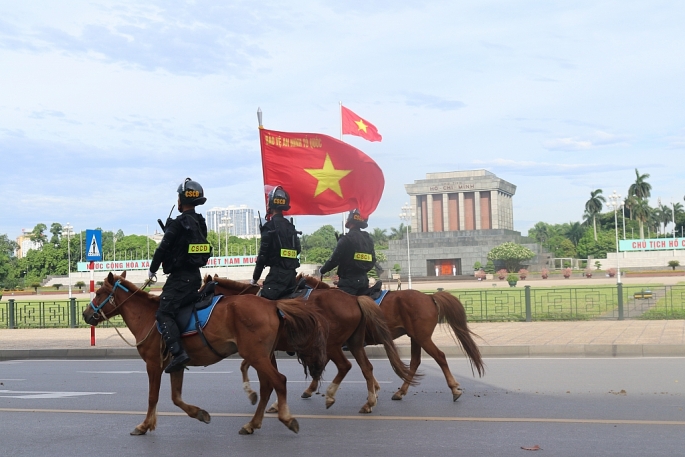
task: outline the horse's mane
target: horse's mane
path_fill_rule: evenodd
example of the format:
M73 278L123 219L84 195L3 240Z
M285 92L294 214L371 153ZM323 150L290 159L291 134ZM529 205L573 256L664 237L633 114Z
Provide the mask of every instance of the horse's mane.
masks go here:
M159 296L148 292L142 289L124 277L119 275L113 274L114 282L120 280L121 284L125 286L131 292L157 302L159 302ZM110 289L114 284L109 284ZM103 282L107 284L107 279Z
M307 284L315 289L332 289L332 287L327 283L314 276L300 274L297 279L304 277Z
M232 280L228 278L221 278L216 275L212 278L212 277L208 275L205 280L205 285L209 281L215 281L219 283L223 287L227 289L236 290L243 290L248 284L243 282Z

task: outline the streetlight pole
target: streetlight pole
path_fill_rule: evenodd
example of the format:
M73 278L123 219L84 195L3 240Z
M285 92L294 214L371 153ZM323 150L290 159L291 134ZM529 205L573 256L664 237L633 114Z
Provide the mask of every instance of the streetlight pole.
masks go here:
M68 222L64 227L67 235L68 257L68 294L69 298L72 298L72 290L71 273L70 246L70 233L73 228Z
M616 252L617 274L617 284L621 284L621 277L619 261L619 249L618 234L617 215L617 211L619 208L623 208L623 202L620 195L614 190L612 194L608 198L609 201L608 206L613 209L615 217L615 225L616 247Z
M226 256L228 256L228 234L229 226L228 221L229 223L230 218L226 216L222 217L222 219L223 224L224 222L225 234L225 244Z
M408 288L412 290L411 271L410 254L409 231L409 225L411 225L412 217L411 207L408 203L404 203L406 204L401 208L402 211L399 216L401 220L407 221L406 231L407 243L407 250L408 272Z

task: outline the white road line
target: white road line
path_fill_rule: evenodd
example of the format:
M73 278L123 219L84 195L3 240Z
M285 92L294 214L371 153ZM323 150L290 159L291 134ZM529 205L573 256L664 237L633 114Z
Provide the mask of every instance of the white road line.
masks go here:
M82 396L103 395L112 395L116 392L68 392L34 391L22 391L0 390L0 398L34 399L44 399L67 398Z

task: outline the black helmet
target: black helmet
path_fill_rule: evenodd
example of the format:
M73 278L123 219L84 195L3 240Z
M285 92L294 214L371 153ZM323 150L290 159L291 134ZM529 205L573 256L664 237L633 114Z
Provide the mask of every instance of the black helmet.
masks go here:
M345 226L348 229L354 226L358 227L361 229L368 228L368 218L366 219L362 218L362 217L357 209L350 211Z
M177 190L181 204L187 204L195 206L202 205L206 202L202 186L197 182L190 179L192 178L186 178L185 183L180 184Z
M286 211L290 209L290 198L288 193L280 186L276 186L270 191L268 199L268 205L269 209L277 209L281 210Z

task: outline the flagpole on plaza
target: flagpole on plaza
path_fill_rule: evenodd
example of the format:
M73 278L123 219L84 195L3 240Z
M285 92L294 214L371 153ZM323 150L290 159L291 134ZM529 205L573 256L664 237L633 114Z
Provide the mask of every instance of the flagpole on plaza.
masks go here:
M340 141L343 141L343 122L342 107L342 103L343 102L339 101L339 105L340 125L339 123L340 129ZM341 213L342 220L341 227L341 231L344 236L345 233L345 212Z

